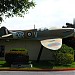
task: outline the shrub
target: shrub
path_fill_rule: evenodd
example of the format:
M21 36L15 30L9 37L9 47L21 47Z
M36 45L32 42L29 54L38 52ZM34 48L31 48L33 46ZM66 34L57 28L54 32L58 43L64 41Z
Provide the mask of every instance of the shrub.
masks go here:
M53 54L55 61L54 59L55 65L66 65L71 64L74 60L74 50L70 47L69 47L64 44L63 44L61 48L61 49L58 50L54 52L53 50Z
M27 50L23 48L13 48L15 49L11 49L10 52L11 53L15 53L15 51L18 55L20 53L23 54L28 55L28 50Z
M29 62L29 58L28 51L23 49L18 50L20 49L14 49L12 50L8 51L10 52L5 53L5 59L7 63L12 64L16 64L14 63L21 64L25 64Z

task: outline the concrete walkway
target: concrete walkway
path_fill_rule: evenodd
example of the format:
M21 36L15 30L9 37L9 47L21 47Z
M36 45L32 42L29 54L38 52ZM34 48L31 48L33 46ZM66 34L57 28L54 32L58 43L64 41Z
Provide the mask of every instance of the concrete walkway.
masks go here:
M75 71L0 71L0 75L75 75Z

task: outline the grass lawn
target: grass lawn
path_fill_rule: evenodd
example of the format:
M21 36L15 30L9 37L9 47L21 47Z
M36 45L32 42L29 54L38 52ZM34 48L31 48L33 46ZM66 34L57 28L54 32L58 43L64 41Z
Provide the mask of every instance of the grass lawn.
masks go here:
M34 70L47 69L60 69L71 68L75 68L75 63L74 61L71 65L63 66L55 66L51 64L49 63L51 62L45 61L41 61L38 63L33 61L32 63L33 67L29 69L30 68L24 68L27 70ZM0 61L0 68L10 68L10 66L8 64L7 65L5 61Z
M45 61L41 61L38 63L33 61L32 64L33 65L32 69L35 69L33 68L38 69L53 69L66 68L75 68L75 63L74 61L71 65L63 66L55 66L51 64L49 63L51 62ZM4 68L8 67L9 69L10 65L9 67L8 64L7 65L5 61L0 61L0 68Z
M64 66L53 66L53 69L59 69L62 68L60 69L69 68L75 68L75 62L72 63L72 64Z
M33 68L37 68L44 69L58 69L71 68L75 68L75 62L72 63L72 64L64 66L56 66L49 63L51 62L46 61L45 62L33 63Z

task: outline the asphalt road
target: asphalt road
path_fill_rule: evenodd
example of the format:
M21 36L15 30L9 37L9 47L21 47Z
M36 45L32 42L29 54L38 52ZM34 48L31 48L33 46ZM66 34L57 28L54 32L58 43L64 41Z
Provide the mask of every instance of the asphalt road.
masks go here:
M75 71L0 71L0 75L75 75Z

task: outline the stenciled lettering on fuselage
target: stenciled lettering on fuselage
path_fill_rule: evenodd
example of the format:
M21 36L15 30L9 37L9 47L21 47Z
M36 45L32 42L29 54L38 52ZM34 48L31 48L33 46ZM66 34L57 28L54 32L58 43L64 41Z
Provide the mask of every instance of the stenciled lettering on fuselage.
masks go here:
M24 32L20 31L16 33L17 37L20 38L24 38Z
M17 32L16 33L16 37L19 38L24 38L24 32L20 31L19 31Z

